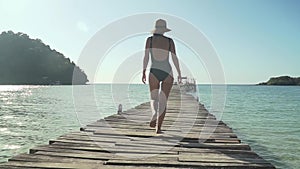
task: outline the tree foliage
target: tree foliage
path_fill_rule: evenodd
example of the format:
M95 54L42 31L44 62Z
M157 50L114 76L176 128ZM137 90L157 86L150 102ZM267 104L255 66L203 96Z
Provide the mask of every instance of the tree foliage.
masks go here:
M43 85L59 83L62 84L85 84L88 82L87 75L77 66L72 62L62 54L46 45L39 39L31 39L27 34L21 33L15 33L11 31L6 32L2 32L0 35L0 84L41 84ZM76 75L76 81L73 80L73 73L77 74Z
M258 85L300 85L300 77L296 78L295 78L288 76L281 76L279 77L274 77L270 78L267 82L261 83Z

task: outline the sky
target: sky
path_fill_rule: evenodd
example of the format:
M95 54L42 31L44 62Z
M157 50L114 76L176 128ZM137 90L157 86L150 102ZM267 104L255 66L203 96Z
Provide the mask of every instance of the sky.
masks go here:
M227 84L254 84L265 81L274 76L287 75L295 77L300 75L300 1L296 0L199 0L154 0L150 1L132 0L15 0L0 0L0 31L24 32L34 39L38 38L51 47L62 53L76 63L87 72L91 82L100 83L109 83L114 81L114 77L124 75L125 72L118 69L133 56L138 59L142 70L143 50L146 38L151 35L146 29L144 34L132 36L113 45L97 68L97 72L93 75L87 70L89 65L81 65L80 60L82 52L97 33L113 23L127 17L149 13L159 13L179 18L191 24L204 35L214 48L220 62L224 77ZM183 33L187 36L193 38L193 34L186 32L170 32L165 35L174 38L178 56L183 70L183 75L194 76L198 83L212 83L212 74L206 66L205 60L195 62L195 57L204 57L198 55L188 46L189 42L182 42L176 37L176 33ZM129 30L144 22L138 22L122 27L120 31ZM131 82L140 83L141 74L137 71L135 77L131 77ZM153 29L155 20L148 20L149 31ZM167 26L174 29L179 26L175 22ZM108 35L118 34L118 30ZM104 45L99 44L99 49ZM115 74L121 71L120 75ZM131 66L130 62L126 65Z

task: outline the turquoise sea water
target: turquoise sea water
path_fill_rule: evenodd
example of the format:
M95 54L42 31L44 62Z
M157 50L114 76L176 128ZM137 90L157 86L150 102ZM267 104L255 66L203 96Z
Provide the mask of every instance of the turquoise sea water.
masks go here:
M253 150L270 162L278 168L288 169L291 168L296 169L300 168L300 86L275 86L229 85L227 88L226 102L224 112L222 116L222 120L232 127L242 141L249 144ZM202 95L202 102L206 105L210 104L208 89L208 86L200 86L200 98Z
M96 85L78 86L74 88L71 86L0 86L0 163L5 161L10 157L20 153L27 152L29 148L42 144L47 144L49 140L71 131L78 131L80 126L90 123L109 115L116 113L118 104L123 103L123 109L128 109L149 100L148 86L144 85L116 86L118 85L101 84L103 85ZM273 86L227 85L225 109L222 115L222 120L232 127L242 141L249 144L253 150L279 168L299 168L300 166L300 98L300 87L294 86ZM198 85L199 90L200 102L204 103L209 110L211 106L211 87L208 85ZM92 88L93 93L92 97L88 91Z

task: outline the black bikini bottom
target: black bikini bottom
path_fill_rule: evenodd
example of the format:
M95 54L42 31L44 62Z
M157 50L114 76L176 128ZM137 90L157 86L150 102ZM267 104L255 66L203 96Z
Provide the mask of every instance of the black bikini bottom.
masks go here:
M154 68L151 68L150 71L159 81L163 81L167 78L170 73L168 73L162 70Z

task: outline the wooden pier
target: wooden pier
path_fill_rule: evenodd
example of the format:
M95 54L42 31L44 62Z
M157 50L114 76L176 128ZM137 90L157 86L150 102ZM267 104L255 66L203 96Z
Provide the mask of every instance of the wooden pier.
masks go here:
M232 129L221 121L217 121L215 117L206 110L204 106L198 103L195 98L187 94L183 94L177 89L173 89L169 98L166 116L162 128L164 134L155 134L155 129L149 127L149 121L151 112L149 103L144 103L134 108L115 115L107 117L84 127L79 131L66 134L49 141L49 145L38 146L29 150L29 153L20 154L11 158L8 162L0 165L0 169L11 169L62 168L67 169L71 168L86 169L106 169L123 168L127 169L146 168L213 168L217 169L230 168L276 168L271 164L252 151L249 145L242 143Z

